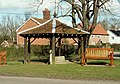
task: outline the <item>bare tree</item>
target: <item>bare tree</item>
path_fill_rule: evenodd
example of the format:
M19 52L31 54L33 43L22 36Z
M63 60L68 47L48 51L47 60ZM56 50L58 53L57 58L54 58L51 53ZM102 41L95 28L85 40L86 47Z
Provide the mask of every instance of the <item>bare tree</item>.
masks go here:
M0 24L0 33L2 37L2 40L7 40L9 35L8 33L8 29L6 27L7 23L6 22L6 17L4 16L3 15L2 20Z
M68 4L72 7L69 7L72 9L67 10L65 14L63 15L58 14L60 15L56 17L64 17L69 16L73 19L72 20L73 27L77 27L78 24L76 23L77 21L77 19L79 19L79 23L83 24L79 26L81 26L83 30L89 31L91 34L94 29L97 23L97 20L100 8L101 9L106 10L110 12L112 12L108 9L110 8L105 6L107 5L104 4L109 3L115 0L57 0L59 1L55 0L54 0L57 5L56 7L58 7L58 12L64 10L63 8L62 10L60 3L64 2L64 5ZM36 0L34 1L36 2L32 3L34 7L38 8L37 9L36 11L38 11L39 7L42 5L45 0L44 1L42 0ZM91 28L89 29L90 24L92 24ZM120 2L119 0L116 1Z
M66 15L61 15L65 17L66 16L70 16L72 18L72 22L73 28L77 28L78 24L77 23L77 19L79 19L79 23L81 24L79 24L83 30L90 32L90 35L89 36L85 38L81 38L81 43L80 41L78 45L82 45L81 46L81 48L80 50L79 48L80 46L78 48L79 54L81 49L81 51L81 52L85 52L85 48L88 44L90 36L92 33L97 23L98 14L100 9L106 7L105 5L108 1L109 3L109 0L61 0L60 3L63 2L69 3L71 6L71 10L70 12L72 13L66 13Z
M9 39L13 42L15 42L16 36L16 30L19 26L18 22L12 17L8 16L3 16L2 21L0 24L2 24L0 26L1 26L0 30L1 28L1 35L5 38L3 39ZM9 37L10 38L8 38L8 37Z
M32 15L31 12L25 12L24 15L25 17L25 21L27 21L30 17Z

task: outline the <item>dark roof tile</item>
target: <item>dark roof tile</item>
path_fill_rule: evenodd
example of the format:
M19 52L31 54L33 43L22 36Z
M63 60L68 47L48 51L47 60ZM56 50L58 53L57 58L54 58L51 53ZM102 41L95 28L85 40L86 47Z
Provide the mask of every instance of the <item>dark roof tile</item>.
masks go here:
M120 36L120 30L110 30L111 32L118 36Z

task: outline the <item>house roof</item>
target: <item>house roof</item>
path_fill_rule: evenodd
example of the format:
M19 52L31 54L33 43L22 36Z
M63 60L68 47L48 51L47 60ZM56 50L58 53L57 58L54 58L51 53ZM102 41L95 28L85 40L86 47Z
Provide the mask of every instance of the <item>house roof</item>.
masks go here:
M92 34L96 34L103 35L108 35L107 31L104 29L100 23L98 23L95 27L95 28Z
M120 30L115 31L117 30L109 30L117 36L120 36Z
M100 23L98 23L95 27L95 28L92 33L94 35L108 35L107 31L104 29ZM79 27L81 30L81 26L80 25L82 24L78 25L78 29ZM90 24L90 26L91 26L91 25ZM89 28L90 28L90 27L89 26Z
M42 24L43 23L47 21L46 19L42 19L33 17L32 18Z
M90 33L76 28L71 28L73 27L68 26L65 24L60 22L57 18L54 18L46 21L45 20L41 22L43 22L43 23L38 25L38 26L33 27L25 30L21 32L18 33L20 34L31 34L46 33L58 33L73 34L88 34ZM40 19L34 18L36 20L39 22L40 22Z
M33 17L30 17L27 21L23 23L24 24L20 26L16 31L17 33L25 24L26 26L26 23L30 20L31 20L36 23L38 24L36 25L39 25L47 21L46 19L42 19ZM30 24L28 25L33 25L31 24Z

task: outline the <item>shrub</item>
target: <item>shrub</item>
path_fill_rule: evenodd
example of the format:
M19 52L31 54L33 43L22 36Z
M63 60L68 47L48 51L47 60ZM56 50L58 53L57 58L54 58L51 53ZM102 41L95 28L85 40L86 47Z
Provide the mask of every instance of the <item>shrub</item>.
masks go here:
M21 47L19 47L19 48L13 45L14 46L7 47L3 48L5 47L0 46L0 50L4 50L2 49L6 50L6 54L7 60L17 60L21 58L23 58L24 54L24 49Z
M113 44L112 43L111 48L114 48L114 51L119 52L120 52L120 44Z
M24 58L24 47L21 46L17 47L13 45L13 46L8 47L4 48L5 47L0 46L0 50L5 49L7 53L7 56L6 54L7 58L7 61L14 61L23 60ZM31 45L31 60L34 59L40 60L43 59L48 59L49 57L50 52L49 54L50 46L48 45ZM61 54L63 57L64 55L66 59L70 60L74 60L76 57L77 56L75 50L76 52L74 45L61 45ZM56 56L58 56L58 50L60 49L56 48Z

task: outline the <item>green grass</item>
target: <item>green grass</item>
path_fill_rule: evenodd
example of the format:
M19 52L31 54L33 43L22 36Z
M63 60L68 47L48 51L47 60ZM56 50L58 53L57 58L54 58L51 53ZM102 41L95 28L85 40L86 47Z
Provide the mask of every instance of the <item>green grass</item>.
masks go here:
M77 80L82 79L96 79L100 80L98 79L105 80L120 80L120 60L115 60L115 65L117 66L113 67L108 66L104 67L103 66L99 67L101 66L95 67L97 66L82 66L79 64L62 64L50 65L38 63L23 64L20 62L8 62L7 65L3 66L0 66L0 75L14 76L18 76L33 77L38 77L49 78L66 79L73 79Z

